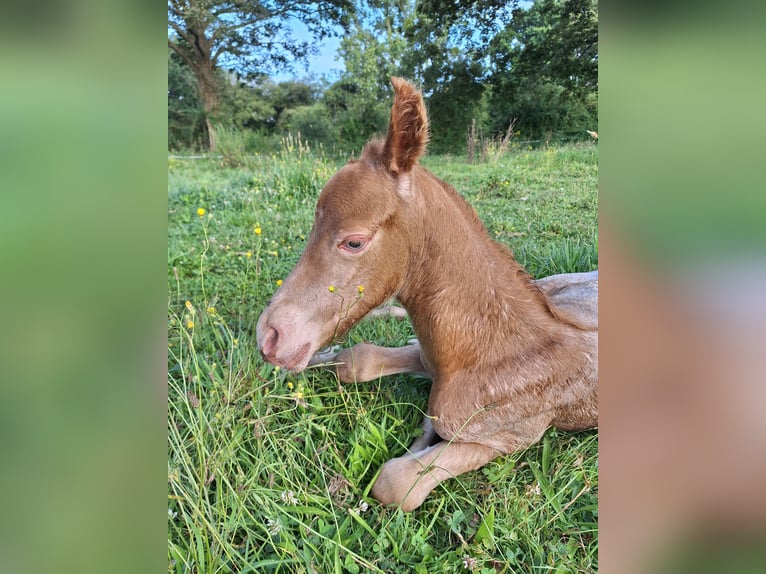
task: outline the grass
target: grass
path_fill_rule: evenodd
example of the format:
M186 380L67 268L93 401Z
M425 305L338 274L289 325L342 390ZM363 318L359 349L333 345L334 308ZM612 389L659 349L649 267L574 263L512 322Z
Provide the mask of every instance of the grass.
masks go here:
M311 226L315 201L323 184L343 162L286 146L282 152L271 156L240 158L236 168L220 160L169 160L168 327L168 572L320 572L597 572L597 434L548 431L539 444L441 484L418 510L409 514L380 506L368 494L378 468L388 458L401 455L416 433L428 398L429 382L412 376L389 377L372 384L342 385L328 372L312 368L294 377L264 362L256 351L255 324L266 301L297 260ZM468 165L461 158L427 157L423 164L453 185L473 203L492 235L509 245L534 276L594 269L597 265L597 147L587 145L516 151L491 164ZM409 323L384 319L359 324L345 338L348 345L368 339L383 345L400 345L413 336Z

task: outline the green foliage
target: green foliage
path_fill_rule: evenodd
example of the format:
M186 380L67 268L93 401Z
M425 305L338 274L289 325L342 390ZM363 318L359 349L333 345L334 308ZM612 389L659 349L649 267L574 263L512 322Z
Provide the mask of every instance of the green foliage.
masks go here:
M235 152L239 154L270 153L279 151L280 141L285 133L301 131L314 142L328 144L337 140L337 129L330 123L329 114L316 106L320 84L295 81L277 83L264 77L246 83L234 74L219 72L217 76L218 92L220 96L218 139L218 153L228 158ZM178 57L171 54L169 69L169 149L202 149L204 137L204 113L193 85L194 81L188 69ZM333 128L332 135L327 135L321 130L322 126ZM297 119L293 118L293 113L298 113Z
M244 74L261 74L274 71L316 52L315 39L320 40L336 32L333 27L337 23L343 24L353 10L353 5L348 0L319 0L311 5L290 0L278 0L267 3L235 2L228 0L169 0L168 5L168 24L177 36L170 39L171 47L189 63L210 59L216 68L220 61L228 69L235 69ZM296 38L291 25L294 20L302 22L314 38ZM204 41L190 42L195 38L204 38Z
M409 2L394 3L387 0L380 2L359 2L349 32L340 43L339 54L345 63L345 70L337 82L332 85L325 94L323 100L332 116L333 122L340 127L340 137L346 146L358 151L371 136L385 134L389 115L391 95L390 77L397 75L411 76L408 70L403 68L401 62L409 46L405 36L408 23L415 7Z
M597 434L548 431L539 444L442 484L426 501L422 508L410 514L383 507L369 497L369 487L380 465L391 456L400 456L416 433L427 402L429 382L405 374L368 384L340 385L332 374L316 368L294 376L266 364L256 351L254 327L263 306L296 261L309 233L318 192L340 164L291 137L275 155L247 155L243 166L232 167L215 160L170 160L168 178L168 572L513 572L597 572ZM597 148L593 144L532 150L515 148L492 164L469 164L446 156L426 158L427 168L451 183L470 200L494 237L510 244L536 277L550 272L590 270L596 264ZM347 346L367 339L383 345L403 345L413 334L409 322L386 319L361 323L345 336Z
M168 149L174 150L181 149L193 149L201 146L204 136L204 112L200 101L195 79L188 67L178 55L169 50L168 55Z
M365 93L362 88L351 80L346 81L340 80L328 88L323 97L322 101L330 114L334 124L339 128L339 141L343 148L350 151L354 150L358 152L371 136L385 134L390 111L390 97L371 97L369 92Z
M345 19L346 31L338 50L346 69L333 84L315 80L274 83L261 74L215 74L215 116L217 125L270 135L300 132L311 145L321 144L328 149L356 152L371 136L385 134L392 95L389 79L394 74L414 81L423 89L431 122L431 149L438 153L463 153L471 125L475 120L478 135L486 141L501 137L513 120L520 139L538 144L558 140L588 140L587 130L598 130L598 8L595 0L544 0L522 8L492 0L476 2L392 2L388 0L359 0ZM201 140L202 118L212 116L208 105L187 95L183 103L169 97L170 147L192 146ZM169 82L172 93L189 92L189 82L195 77L177 55L169 64Z
M340 140L340 128L331 118L325 105L320 102L309 106L304 106L289 110L284 113L281 120L281 125L286 132L299 134L313 145L321 145L327 149L333 149Z
M262 131L270 131L277 120L279 113L276 108L276 103L267 92L273 83L265 79L256 82L244 83L234 74L219 73L218 88L220 96L219 125L239 130Z
M586 129L597 130L598 53L597 48L597 5L595 0L543 0L526 9L514 9L512 22L491 40L489 48L491 71L488 81L491 86L490 107L490 126L494 131L502 130L510 118L518 118L518 127L527 138L578 137L584 140Z
M467 135L474 119L481 125L486 124L487 102L484 96L485 86L478 81L479 64L461 59L452 65L450 81L439 90L432 93L428 99L429 118L431 123L431 135L430 148L436 153L461 153L465 148Z
M344 23L353 6L349 0L318 0L310 4L288 0L276 0L267 3L233 2L226 0L168 0L168 46L183 60L194 75L204 110L209 148L214 149L217 144L216 132L220 121L220 82L216 80L223 68L251 78L291 66L296 61L305 61L307 56L318 51L314 41L335 33L335 24ZM303 23L314 38L297 40L293 34L293 26L296 21Z
M250 165L253 159L260 153L279 150L281 138L275 135L269 135L261 131L253 131L227 127L220 127L218 133L218 145L217 152L222 158L222 162L229 167L242 167Z

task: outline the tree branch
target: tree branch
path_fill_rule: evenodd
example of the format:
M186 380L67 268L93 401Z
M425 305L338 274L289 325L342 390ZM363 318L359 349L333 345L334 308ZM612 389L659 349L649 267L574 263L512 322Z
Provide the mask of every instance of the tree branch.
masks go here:
M188 66L193 69L194 63L194 59L191 53L187 50L175 43L168 39L168 46L185 61Z
M223 34L225 35L231 32L235 31L275 18L274 14L263 17L255 17L241 20L236 23L227 23L224 25L218 26L214 31L211 37L214 38Z
M190 36L189 31L175 23L169 20L170 27L181 37L188 43L193 46L194 44L194 39Z
M178 0L167 0L173 13L177 15L178 17L183 18L187 8L189 8L188 2L182 2Z

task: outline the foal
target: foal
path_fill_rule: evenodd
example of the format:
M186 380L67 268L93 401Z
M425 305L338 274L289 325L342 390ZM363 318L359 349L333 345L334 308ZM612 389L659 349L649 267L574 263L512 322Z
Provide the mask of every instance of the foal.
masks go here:
M392 78L395 95L386 139L368 142L359 159L348 163L327 182L317 203L314 226L300 260L264 310L257 324L257 341L265 360L300 373L320 348L390 298L396 298L409 313L419 343L392 350L363 343L336 355L339 378L345 382L373 380L383 375L405 372L424 373L433 379L423 435L415 441L406 455L385 462L371 492L383 504L397 503L405 511L417 508L438 482L485 465L495 458L536 443L550 425L565 430L579 430L597 426L597 272L555 276L534 282L506 247L492 240L471 206L451 187L417 163L424 152L428 137L426 110L420 93L403 79Z

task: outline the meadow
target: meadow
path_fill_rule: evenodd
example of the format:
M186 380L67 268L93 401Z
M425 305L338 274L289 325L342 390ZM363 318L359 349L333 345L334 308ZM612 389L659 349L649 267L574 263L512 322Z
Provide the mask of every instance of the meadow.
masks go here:
M323 184L346 161L287 141L281 152L271 155L213 159L168 159L168 571L177 573L258 572L280 573L439 572L597 572L598 535L598 432L567 433L550 429L536 446L498 459L483 468L442 483L413 514L380 506L368 493L378 468L389 458L403 454L416 433L427 403L429 381L406 374L357 385L340 384L331 372L316 367L294 376L264 362L256 349L255 324L267 300L298 259L311 227L315 203ZM535 278L562 272L588 271L597 268L597 146L588 143L532 149L516 146L489 161L469 165L463 157L426 156L422 163L439 177L449 182L474 205L492 237L507 244ZM362 341L398 347L414 336L409 321L378 319L358 324L338 343L349 346Z

